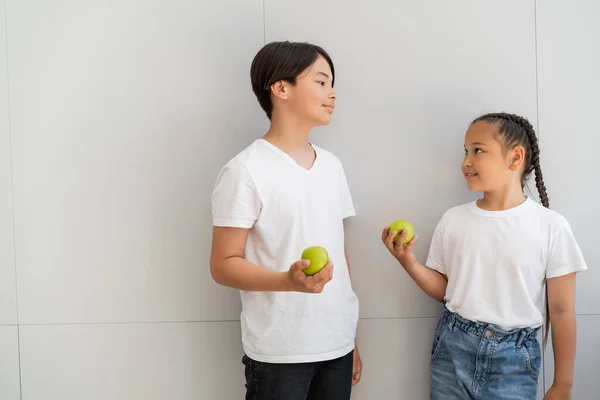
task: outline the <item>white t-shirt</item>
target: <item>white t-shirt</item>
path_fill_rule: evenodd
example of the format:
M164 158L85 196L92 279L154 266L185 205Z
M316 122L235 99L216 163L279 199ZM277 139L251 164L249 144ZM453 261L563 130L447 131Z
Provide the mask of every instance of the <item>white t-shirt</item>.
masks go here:
M292 264L300 259L305 247L316 245L326 248L334 265L333 277L319 294L292 292L257 292L241 291L242 309L241 318L242 340L245 353L254 360L275 363L295 363L328 360L343 356L353 350L358 317L358 300L352 288L344 251L344 218L356 215L342 164L333 154L315 145L316 159L311 169L302 168L287 154L264 139L257 139L222 168L217 178L212 198L213 225L223 227L237 227L249 229L244 259L259 266L276 271L288 271Z
M555 211L548 209L528 198L525 202L511 209L502 211L486 211L473 202L452 208L443 215L434 233L426 266L449 276L445 299L447 308L469 320L495 324L506 330L527 327L535 328L543 324L545 308L545 285L547 279L587 269L586 264L567 220Z

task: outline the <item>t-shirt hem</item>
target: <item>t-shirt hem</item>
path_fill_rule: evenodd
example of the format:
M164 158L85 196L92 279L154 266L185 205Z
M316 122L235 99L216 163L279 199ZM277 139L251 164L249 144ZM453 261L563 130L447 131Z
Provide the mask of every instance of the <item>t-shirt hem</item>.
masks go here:
M354 341L351 344L340 349L327 353L313 354L299 355L277 356L271 356L254 353L245 346L244 347L245 354L251 359L259 362L272 363L295 363L316 362L332 360L346 355L354 349Z
M570 266L561 268L555 270L549 271L546 274L546 278L549 279L566 275L572 273L580 272L588 269L586 265L581 265L579 266L574 268Z
M233 220L217 219L213 219L213 225L217 227L232 227L245 228L249 229L253 227L254 222L239 221Z
M356 216L356 213L354 209L348 209L344 214L343 212L342 219L346 219L347 218Z

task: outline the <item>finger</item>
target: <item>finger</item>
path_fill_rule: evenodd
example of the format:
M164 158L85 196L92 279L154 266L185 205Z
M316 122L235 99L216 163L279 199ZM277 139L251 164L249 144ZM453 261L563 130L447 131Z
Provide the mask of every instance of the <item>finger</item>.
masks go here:
M316 274L314 276L317 282L329 281L331 279L333 270L333 266L330 261L327 265Z
M406 230L402 230L404 231L401 231L398 239L396 243L395 244L396 249L398 250L402 250L404 246L404 242L407 234Z
M406 250L410 251L417 241L418 239L418 235L416 235L407 243L406 247L405 245Z
M320 293L323 291L324 287L328 281L326 280L319 280L321 281L317 281L313 282L310 288L313 293Z
M393 232L389 232L385 242L389 250L392 251L394 250L394 245L393 240L397 233L396 231L391 231Z
M382 233L381 238L384 243L385 243L387 238L388 238L389 231L389 227L387 226L383 229Z
M329 262L324 269L325 274L326 276L326 280L328 281L332 279L333 275L333 271L334 267L332 263L330 262Z

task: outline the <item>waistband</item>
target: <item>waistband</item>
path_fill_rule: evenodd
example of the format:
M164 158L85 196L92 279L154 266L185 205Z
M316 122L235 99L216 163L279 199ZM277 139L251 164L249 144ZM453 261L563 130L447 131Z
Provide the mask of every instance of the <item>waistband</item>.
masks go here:
M450 311L443 304L442 320L449 325L451 329L457 328L467 333L493 340L500 342L516 342L520 345L524 341L533 339L537 337L540 327L534 328L517 328L510 330L504 330L496 325L484 322L475 322L464 318L457 314Z

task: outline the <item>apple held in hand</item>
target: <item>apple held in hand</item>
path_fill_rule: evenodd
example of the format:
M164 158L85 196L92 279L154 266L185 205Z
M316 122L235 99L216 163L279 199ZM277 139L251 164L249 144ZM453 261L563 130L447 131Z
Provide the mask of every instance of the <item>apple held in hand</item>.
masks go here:
M407 244L414 236L414 228L412 224L408 221L404 220L397 220L390 224L389 232L397 231L397 234L392 241L396 244L399 239L400 235L403 230L406 230L406 234L405 239L403 244Z
M307 276L311 276L317 273L326 266L329 260L329 256L327 251L325 248L318 246L312 246L305 249L302 254L301 259L310 261L310 265L303 269L303 271Z

